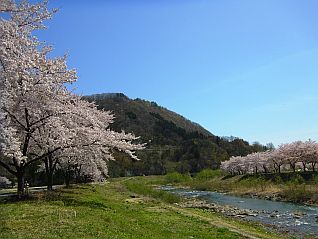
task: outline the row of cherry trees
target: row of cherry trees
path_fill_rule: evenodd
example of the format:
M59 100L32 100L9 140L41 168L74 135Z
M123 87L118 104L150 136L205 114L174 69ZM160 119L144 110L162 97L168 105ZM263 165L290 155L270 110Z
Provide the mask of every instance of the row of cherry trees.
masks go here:
M296 171L297 167L301 167L304 171L308 170L315 171L315 168L318 163L318 143L311 140L305 142L299 141L281 145L277 149L270 151L253 153L243 157L241 156L234 156L230 158L230 160L222 162L221 167L222 169L231 173L232 174L251 174L261 172L267 173L268 172L275 172L279 173L283 170L289 170Z
M87 174L96 180L107 176L107 161L113 159L111 151L116 150L125 152L135 159L134 151L144 148L144 144L135 144L132 142L138 138L133 135L122 132L118 133L109 129L109 125L113 122L114 117L111 112L98 110L95 104L87 102L67 89L66 85L73 83L77 78L75 70L68 69L66 62L66 56L53 58L48 56L53 49L37 39L33 32L44 28L43 21L50 19L56 10L49 11L47 7L47 1L32 4L25 0L16 3L12 0L0 0L0 98L0 165L17 178L19 196L24 194L24 181L26 170L32 164L42 162L48 178L48 189L52 189L54 171L59 167L66 171L71 168L77 172Z

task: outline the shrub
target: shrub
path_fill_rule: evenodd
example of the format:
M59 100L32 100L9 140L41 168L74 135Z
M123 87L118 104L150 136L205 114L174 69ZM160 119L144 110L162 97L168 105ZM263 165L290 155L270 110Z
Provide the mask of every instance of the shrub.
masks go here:
M201 180L205 180L212 179L218 177L223 176L223 172L220 170L205 169L201 171L194 177L197 179Z
M168 173L165 177L166 182L169 183L174 183L187 182L191 180L192 179L190 175L188 174L183 174L176 172L172 172L174 173Z
M313 184L318 184L318 175L313 175L311 181Z
M301 184L305 182L303 177L299 174L294 174L290 179L288 183L291 184Z
M280 175L275 175L273 179L274 183L278 184L282 184L283 182L283 180Z
M268 184L268 183L265 178L266 177L261 176L259 177L255 180L255 186L256 186L262 191L264 191L266 188Z
M306 185L296 185L293 183L288 183L287 187L283 192L283 193L288 200L297 203L306 201L313 197L313 193L309 190L307 189Z

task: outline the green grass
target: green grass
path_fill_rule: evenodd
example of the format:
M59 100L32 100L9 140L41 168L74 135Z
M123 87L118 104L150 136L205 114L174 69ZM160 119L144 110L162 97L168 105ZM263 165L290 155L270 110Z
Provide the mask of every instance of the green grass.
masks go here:
M283 238L272 233L267 232L259 226L226 218L214 213L201 210L180 208L172 203L181 199L166 192L163 193L155 189L152 185L160 185L165 182L163 177L138 177L113 180L109 183L102 185L79 185L69 189L61 189L53 193L38 193L30 200L14 202L10 201L0 203L0 239L13 238L112 238L213 238L244 238L248 235L255 235L259 238Z
M164 203L166 197L161 194L154 194L148 190L142 190L137 187L135 183L130 182L123 180L116 180L110 183L103 185L84 185L76 186L70 189L62 189L55 193L47 194L39 192L33 200L14 202L0 202L1 213L0 214L0 239L13 238L112 238L234 238L245 238L237 233L232 232L225 228L212 227L209 223L197 218L184 215L166 206L171 204ZM145 193L147 197L131 197L132 193L137 193ZM158 200L152 197L158 197ZM132 192L127 187L133 190Z
M144 180L140 177L135 177L137 178L133 178L133 180L128 180L124 182L124 184L127 188L128 190L137 194L155 198L164 202L169 203L177 203L181 201L181 200L180 196L162 190L158 190L153 187L154 181L148 180L149 181Z
M166 184L167 183L175 183L188 182L192 180L191 176L188 174L183 174L176 172L170 172L172 173L168 173L165 177Z
M205 169L201 171L195 175L195 179L200 180L206 180L215 178L223 176L225 176L225 173L221 170L220 170Z

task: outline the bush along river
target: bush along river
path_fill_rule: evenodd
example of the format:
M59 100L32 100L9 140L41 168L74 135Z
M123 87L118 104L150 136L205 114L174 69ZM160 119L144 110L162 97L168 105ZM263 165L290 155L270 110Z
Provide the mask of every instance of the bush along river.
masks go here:
M185 203L181 203L179 206L186 207L210 209L228 216L246 219L256 221L272 227L282 232L287 232L292 235L302 238L308 235L318 238L318 207L286 202L273 201L262 199L250 198L246 198L228 195L223 193L208 191L195 191L185 188L177 188L170 186L164 186L160 189L175 193L181 196L189 198Z

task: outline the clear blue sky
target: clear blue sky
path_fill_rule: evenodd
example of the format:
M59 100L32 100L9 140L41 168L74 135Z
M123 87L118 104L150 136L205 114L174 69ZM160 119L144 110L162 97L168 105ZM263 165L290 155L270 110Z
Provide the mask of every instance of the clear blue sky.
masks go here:
M212 0L208 1L192 0L128 0L124 1L118 0L51 0L50 5L61 9L48 24L48 30L39 33L40 39L52 43L55 48L55 54L69 53L69 66L78 70L79 79L76 92L84 95L107 92L122 92L132 98L141 98L154 101L202 125L216 135L232 135L241 137L251 142L256 141L263 143L272 142L276 145L295 140L318 139L318 0L268 0L264 1L246 0Z

